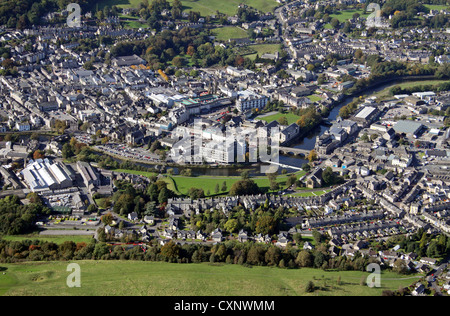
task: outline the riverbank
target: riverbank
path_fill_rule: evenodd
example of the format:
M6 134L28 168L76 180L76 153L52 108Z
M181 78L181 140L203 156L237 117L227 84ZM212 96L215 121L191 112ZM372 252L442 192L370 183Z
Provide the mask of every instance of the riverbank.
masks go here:
M242 164L222 165L218 164L212 165L180 165L172 163L160 162L143 161L135 159L122 157L106 152L102 151L94 147L90 147L97 152L109 156L121 162L128 161L148 169L163 165L167 168L174 169L175 173L179 173L180 169L192 169L195 175L220 176L224 177L237 176L243 170L250 170L254 176L258 175L259 164ZM342 100L335 103L329 111L328 116L322 118L328 122L332 122L336 120L339 114L341 108L353 101L354 98L365 95L370 96L381 91L386 91L394 86L408 82L415 82L419 85L421 83L432 82L437 79L433 76L402 76L375 83L362 91L357 93L345 96ZM316 138L326 132L330 127L321 121L311 130L306 133L302 132L299 136L290 142L290 147L307 150L311 150L315 148ZM307 161L306 159L296 156L280 155L280 163L286 165L301 168Z

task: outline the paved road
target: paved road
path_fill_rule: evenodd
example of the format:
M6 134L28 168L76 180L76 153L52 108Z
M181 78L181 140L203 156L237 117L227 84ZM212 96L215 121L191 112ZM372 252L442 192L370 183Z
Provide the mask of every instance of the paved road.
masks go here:
M442 296L441 288L438 286L437 281L443 272L447 267L447 259L435 269L431 271L429 275L425 279L429 282L428 285L430 288L435 290L437 296Z

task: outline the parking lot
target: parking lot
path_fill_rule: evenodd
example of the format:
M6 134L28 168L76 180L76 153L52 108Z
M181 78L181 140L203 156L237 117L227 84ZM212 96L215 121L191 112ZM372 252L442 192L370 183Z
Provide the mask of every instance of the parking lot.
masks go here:
M105 145L100 145L96 146L96 148L109 154L126 158L131 159L152 163L156 163L160 162L159 156L141 148L131 148L125 145L115 144L107 144Z

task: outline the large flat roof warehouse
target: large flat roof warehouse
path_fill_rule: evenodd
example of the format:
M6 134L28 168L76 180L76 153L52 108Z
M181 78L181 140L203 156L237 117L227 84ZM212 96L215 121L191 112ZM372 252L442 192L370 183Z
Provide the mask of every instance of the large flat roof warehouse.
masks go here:
M363 108L355 117L357 118L364 119L368 118L376 109L376 108L367 106L369 107L367 107Z
M402 120L404 121L400 121L393 127L396 133L403 133L413 135L417 135L423 127L424 126L420 123L412 121Z
M34 162L32 159L25 169L21 172L30 189L34 192L44 190L51 190L60 189L68 187L72 185L72 181L69 175L63 166L58 163L54 163L48 159L38 159Z

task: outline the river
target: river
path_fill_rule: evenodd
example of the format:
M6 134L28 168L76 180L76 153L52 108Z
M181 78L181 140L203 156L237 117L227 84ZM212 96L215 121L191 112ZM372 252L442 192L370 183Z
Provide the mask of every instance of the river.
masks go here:
M340 109L344 106L352 102L354 98L363 95L370 95L381 91L387 88L403 82L412 81L410 80L399 80L386 83L382 83L375 87L366 90L354 96L347 97L339 103L331 110L329 115L327 118L329 122L333 122L338 118ZM330 127L323 124L321 124L306 136L290 145L291 147L310 150L314 149L317 137L324 134ZM216 176L239 176L242 171L241 169L233 168L218 168L212 167L208 168L200 167L191 167L187 166L184 168L191 168L193 175L197 176L201 175ZM296 167L300 167L307 162L303 157L297 156L280 155L280 164ZM255 176L261 175L259 167L252 167L250 170L250 175ZM293 172L297 171L296 169L286 168L279 168L279 173L283 169L287 169L288 172ZM179 168L173 168L177 175L179 171ZM137 164L149 167L149 165L139 163ZM413 81L419 81L416 77Z
M354 96L347 97L334 107L327 118L329 122L333 122L338 118L340 109L344 106L348 104L353 101L353 99L362 95L366 95L369 96L373 94L381 91L387 88L392 87L401 83L409 81L420 81L415 78L411 80L400 80L392 81L387 83L383 83L375 87L366 90ZM322 135L331 127L321 124L313 131L306 136L294 143L289 147L311 150L315 148L316 141L317 137ZM304 159L299 157L288 156L282 155L284 156L280 156L280 163L297 167L301 167L304 163L308 162ZM423 80L423 81L432 80L432 79Z

